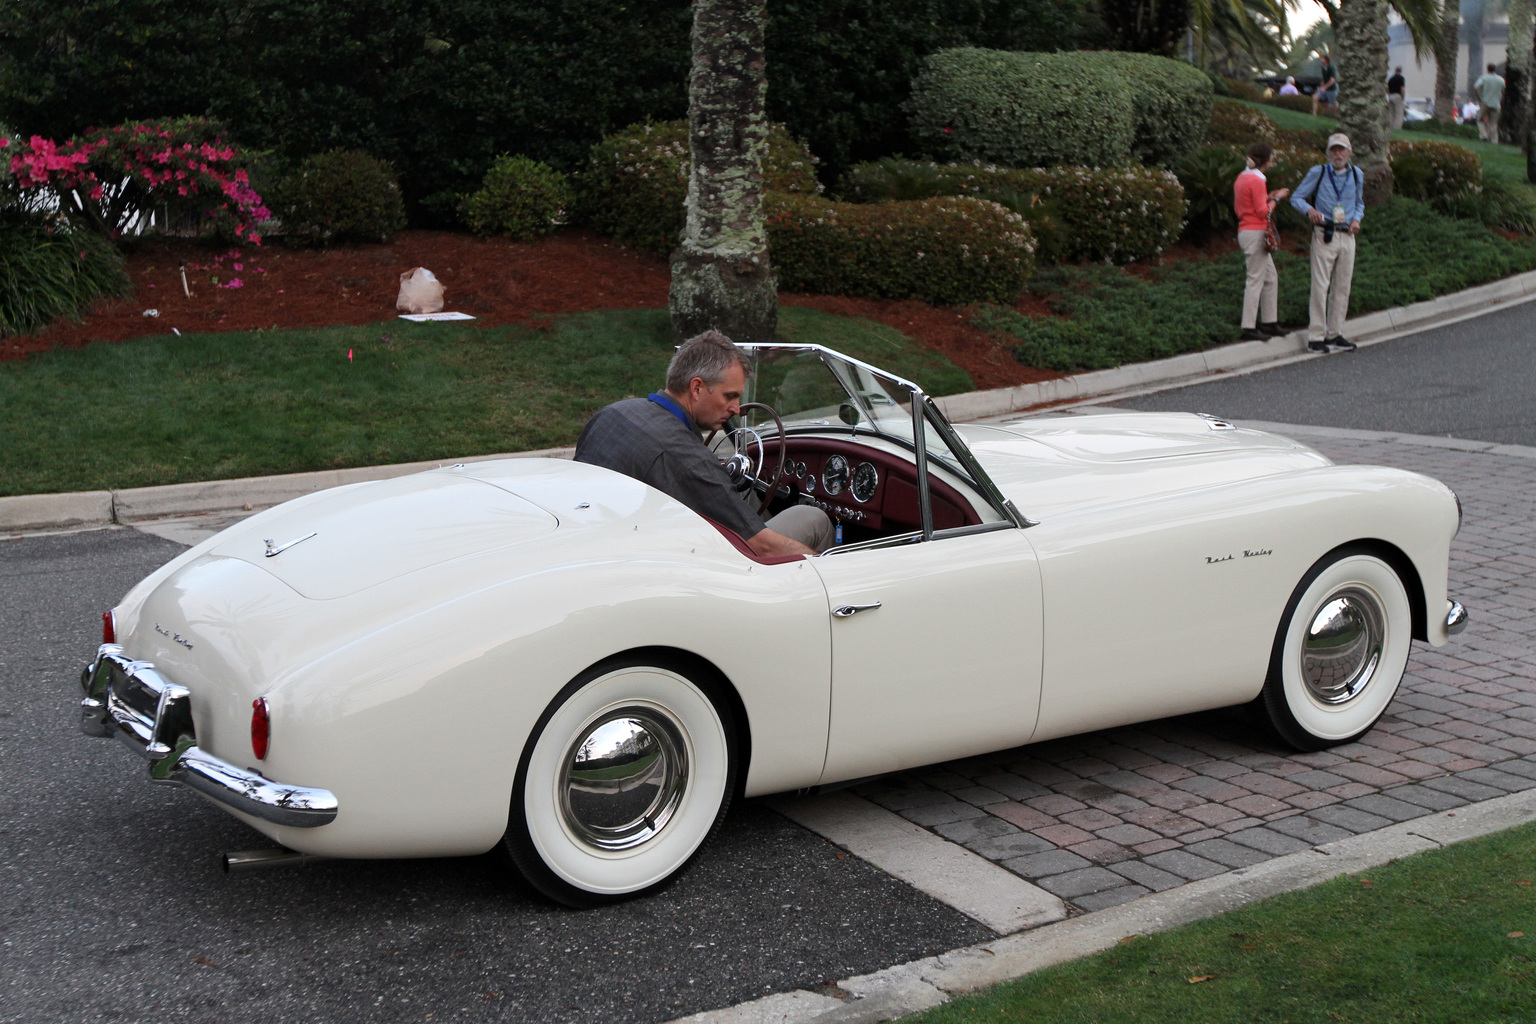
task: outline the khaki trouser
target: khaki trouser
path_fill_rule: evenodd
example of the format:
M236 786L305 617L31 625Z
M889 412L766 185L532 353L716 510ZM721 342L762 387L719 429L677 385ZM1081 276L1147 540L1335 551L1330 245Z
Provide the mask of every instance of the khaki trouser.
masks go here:
M1238 231L1239 244L1246 257L1246 282L1243 300L1241 328L1252 329L1259 323L1274 323L1278 320L1277 309L1278 275L1271 255L1264 246L1266 231L1256 230Z
M1480 138L1484 141L1497 144L1499 140L1499 127L1500 108L1484 108L1480 109L1478 116L1478 128Z
M1311 281L1308 339L1313 342L1341 336L1347 313L1355 255L1355 238L1345 226L1335 229L1332 242L1324 244L1322 227L1314 227L1310 253Z
M1405 98L1402 94L1390 93L1386 96L1388 101L1387 107L1388 127L1390 131L1400 130L1404 122L1405 106Z
M796 505L785 509L768 520L765 525L771 530L797 541L819 552L832 546L834 539L834 528L827 513L811 505Z

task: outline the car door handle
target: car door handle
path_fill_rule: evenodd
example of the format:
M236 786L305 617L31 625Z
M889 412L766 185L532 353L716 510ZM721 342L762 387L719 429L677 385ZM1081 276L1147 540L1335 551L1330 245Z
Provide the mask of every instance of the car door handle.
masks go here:
M875 602L864 604L838 606L832 610L832 616L840 618L848 618L860 612L877 609L881 608L881 602L875 600Z

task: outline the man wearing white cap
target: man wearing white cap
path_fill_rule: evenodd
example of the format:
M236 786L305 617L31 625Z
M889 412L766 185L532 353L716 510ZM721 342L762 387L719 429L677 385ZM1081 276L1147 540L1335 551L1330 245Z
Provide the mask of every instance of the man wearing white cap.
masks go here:
M1355 255L1355 236L1359 231L1364 212L1363 172L1351 164L1352 148L1347 134L1335 133L1327 139L1328 163L1312 167L1292 194L1292 206L1310 220L1314 228L1310 251L1311 283L1308 349L1326 353L1331 348L1352 352L1358 346L1341 335L1347 312Z

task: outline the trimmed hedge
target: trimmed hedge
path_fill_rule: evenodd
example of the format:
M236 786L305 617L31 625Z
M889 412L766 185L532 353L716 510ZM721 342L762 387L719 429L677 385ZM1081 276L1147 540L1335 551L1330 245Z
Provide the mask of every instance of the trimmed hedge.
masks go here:
M1084 75L1084 66L1069 54L1021 53L959 47L930 55L913 83L909 106L911 135L918 144L941 161L980 160L1018 167L1059 165L1110 166L1128 163L1135 138L1134 106L1129 86L1116 78Z
M78 320L91 303L102 297L127 295L133 289L123 259L108 240L91 232L70 232L47 216L14 208L0 208L0 337L36 330L63 316Z
M577 180L577 214L593 228L628 245L666 255L678 246L683 228L690 167L688 121L681 119L667 122L634 124L603 139L591 149L588 169ZM770 129L763 171L765 189L793 193L815 193L821 190L814 173L816 158L781 124L773 124Z
M910 107L912 134L917 141L942 158L991 160L1013 166L1085 165L1106 166L1125 164L1133 158L1144 163L1169 165L1199 142L1209 119L1213 91L1208 77L1188 64L1149 54L1100 51L1045 54L961 48L931 55L914 83Z
M944 197L869 205L833 202L814 196L770 192L767 220L771 257L781 289L896 299L916 299L936 305L958 305L979 301L1010 303L1016 299L1033 271L1033 237L1023 218L994 202L966 197Z
M1143 164L1170 167L1184 154L1199 145L1211 117L1213 98L1212 83L1205 73L1187 63L1151 54L1107 51L1085 51L1060 55L1083 69L1083 78L1100 77L1121 80L1129 86L1135 120L1132 156Z
M545 164L521 155L504 155L498 158L486 175L481 189L465 198L459 212L466 225L478 235L500 234L517 241L527 241L549 232L562 219L572 200L571 190L564 175Z
M1077 167L1013 169L981 164L935 164L889 159L852 168L841 184L844 198L866 203L947 195L968 195L997 201L1026 217L1038 242L1037 259L1042 263L1075 262L1104 262L1122 264L1155 256L1177 239L1186 211L1185 197L1177 178L1169 172L1138 167L1100 169Z

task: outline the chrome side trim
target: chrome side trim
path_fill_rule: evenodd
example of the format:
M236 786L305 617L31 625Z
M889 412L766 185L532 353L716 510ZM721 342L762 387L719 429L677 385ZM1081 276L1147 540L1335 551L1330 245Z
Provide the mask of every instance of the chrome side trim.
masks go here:
M878 600L870 603L842 605L834 608L831 613L834 617L843 618L851 617L863 611L876 610L882 607L882 603Z
M1459 602L1449 599L1445 623L1447 635L1457 635L1465 629L1469 619L1469 614L1464 606Z
M338 799L328 790L270 781L254 769L238 767L196 746L191 709L191 691L167 679L150 663L128 659L119 645L104 643L82 675L81 727L89 736L116 736L147 762L152 782L184 784L230 808L275 824L304 828L318 827L336 819Z

